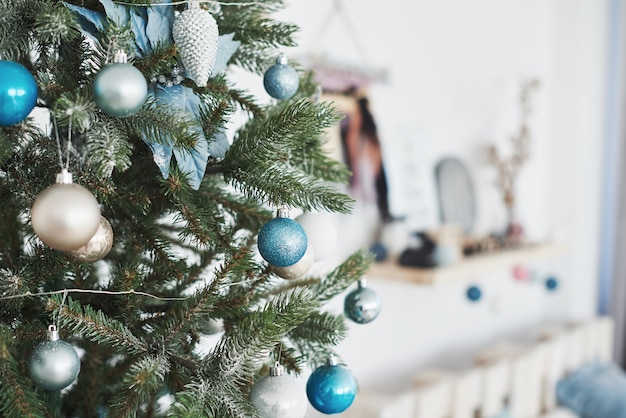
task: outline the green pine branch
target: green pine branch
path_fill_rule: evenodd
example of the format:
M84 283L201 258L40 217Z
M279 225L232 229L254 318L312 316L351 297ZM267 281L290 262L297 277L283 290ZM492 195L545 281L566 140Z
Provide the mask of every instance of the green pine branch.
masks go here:
M137 417L137 412L141 406L146 404L157 395L161 388L166 376L170 369L170 364L166 357L162 355L145 356L130 366L129 370L123 377L124 386L126 390L119 393L112 401L110 415L116 417L124 418L129 417Z
M68 330L71 334L76 334L95 342L107 345L111 347L118 348L131 355L150 352L147 344L137 337L125 326L120 322L108 317L101 311L97 311L88 305L83 306L80 302L68 297L63 306L61 308L61 299L58 295L49 299L45 309L51 312L59 312L58 317L60 327Z

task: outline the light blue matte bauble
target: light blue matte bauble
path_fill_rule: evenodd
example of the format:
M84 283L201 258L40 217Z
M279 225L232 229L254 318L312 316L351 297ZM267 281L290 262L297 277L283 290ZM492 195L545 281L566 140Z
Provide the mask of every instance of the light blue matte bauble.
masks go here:
M292 97L297 91L299 87L299 78L295 69L288 65L285 57L282 56L278 58L277 63L269 68L264 75L264 86L268 94L274 98L283 100Z
M132 65L127 63L114 63L108 65L100 70L96 76L93 87L93 95L97 106L105 113L111 116L122 118L130 116L137 112L145 102L148 92L147 82L142 73Z
M304 255L307 248L307 237L305 232L298 222L289 218L281 217L277 217L266 223L260 230L257 243L260 254L269 264L279 267L286 267L296 264Z
M480 288L477 286L470 286L467 290L466 295L467 293L467 298L472 302L476 302L480 300L482 296L482 292Z
M547 279L546 278L545 284L546 287L549 291L553 292L557 290L559 285L558 281L556 278L551 277Z
M10 61L0 61L0 126L10 126L18 123L22 121L30 114L36 103L38 94L37 85L31 73L22 65L16 62Z
M61 390L73 383L76 379L80 371L80 359L76 351L72 345L59 339L55 326L49 327L49 340L38 345L32 352L29 363L31 378L37 385L48 391L56 391Z
M344 314L353 321L359 324L366 324L377 318L381 310L381 298L375 291L365 286L364 282L362 279L358 284L358 288L349 293L344 300Z
M343 412L350 407L356 397L357 389L357 384L355 379L349 369L342 365L330 363L316 369L310 376L307 382L306 391L309 401L314 408L318 411L325 414L335 414Z

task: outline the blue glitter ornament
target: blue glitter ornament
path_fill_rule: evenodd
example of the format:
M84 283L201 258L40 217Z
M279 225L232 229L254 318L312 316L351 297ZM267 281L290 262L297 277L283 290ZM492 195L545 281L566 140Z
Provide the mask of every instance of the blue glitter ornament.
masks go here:
M18 123L22 121L30 114L36 103L38 94L37 85L31 73L22 65L16 62L10 61L0 61L0 126L10 126Z
M325 414L334 414L343 412L350 407L356 397L357 389L357 384L354 377L348 368L342 365L338 365L337 360L331 357L326 365L317 368L310 376L307 382L306 391L309 401L316 410Z
M306 251L308 243L306 233L299 223L294 220L289 218L280 210L278 216L265 224L261 229L258 235L257 243L260 254L269 264L279 267L287 267L293 265L302 259Z
M282 54L277 60L277 62L266 71L264 75L264 86L268 94L274 98L283 100L291 97L297 92L299 85L299 78L295 69L287 64L287 58Z
M137 112L142 106L147 98L148 92L147 82L142 73L132 65L127 62L127 55L122 51L118 51L115 56L113 63L106 66L99 71L94 81L93 90L94 101L98 107L105 113L111 116L122 118L130 116Z
M482 292L480 288L477 286L470 286L467 290L466 294L468 299L472 302L476 302L480 300L482 296Z
M553 277L549 277L545 282L545 285L548 291L554 292L555 291L558 289L559 284L557 279Z
M359 324L366 324L376 319L380 312L381 308L381 298L375 291L367 287L363 278L358 283L358 288L349 293L344 300L344 314L353 321Z

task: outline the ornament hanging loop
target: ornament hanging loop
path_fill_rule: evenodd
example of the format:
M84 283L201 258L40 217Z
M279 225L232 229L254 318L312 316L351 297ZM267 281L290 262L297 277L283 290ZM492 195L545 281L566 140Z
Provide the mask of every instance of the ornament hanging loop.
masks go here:
M49 341L56 341L60 339L58 330L56 325L49 325L48 328L48 337Z

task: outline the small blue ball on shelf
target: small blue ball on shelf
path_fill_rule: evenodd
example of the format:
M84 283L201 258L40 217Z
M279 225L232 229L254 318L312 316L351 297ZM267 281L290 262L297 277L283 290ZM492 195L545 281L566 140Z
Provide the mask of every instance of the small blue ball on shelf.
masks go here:
M296 93L299 87L299 78L295 69L287 64L287 59L283 54L277 58L276 64L273 65L265 72L263 81L265 89L271 97L281 100L289 99Z
M558 289L559 283L557 279L553 277L550 277L546 279L545 284L547 290L551 292L555 292Z
M326 365L318 367L310 376L307 382L306 389L306 393L310 403L316 410L324 414L338 414L348 409L354 401L357 391L357 384L355 378L347 367L338 364L335 358L331 357Z
M376 262L381 262L387 259L388 255L388 252L386 247L380 242L375 242L375 243L371 245L369 249L371 253L375 254L374 255L374 258Z
M481 299L482 295L482 293L481 289L477 286L471 286L467 289L466 293L468 300L472 302L477 302Z
M2 60L0 63L0 126L11 126L23 121L35 107L38 95L38 90L37 85L33 76L22 64L15 62Z
M279 267L287 267L295 264L302 259L306 252L308 243L306 233L300 224L294 220L287 217L283 211L279 211L278 216L265 224L260 230L258 235L257 244L260 254L269 264Z

